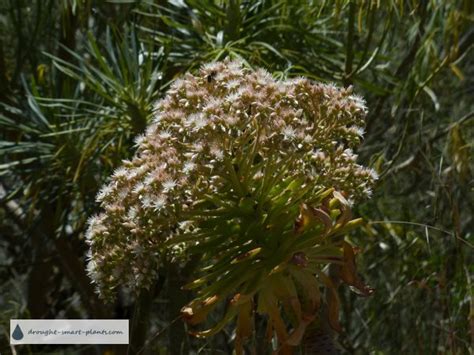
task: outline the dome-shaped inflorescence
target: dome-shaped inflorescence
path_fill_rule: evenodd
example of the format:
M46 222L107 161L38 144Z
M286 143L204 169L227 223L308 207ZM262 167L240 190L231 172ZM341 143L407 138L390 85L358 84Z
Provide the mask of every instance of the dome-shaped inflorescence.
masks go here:
M115 287L125 285L137 289L148 287L155 281L163 254L177 258L191 250L212 254L206 260L212 264L219 253L230 258L257 248L279 248L286 232L293 234L295 219L301 212L301 206L317 206L336 189L338 198L350 202L371 195L371 186L376 178L374 171L357 164L352 148L358 145L364 130L365 103L351 89L316 83L306 79L277 80L264 70L251 70L235 60L207 64L195 75L188 74L174 82L164 99L158 102L154 119L143 136L136 138L137 151L132 161L124 161L97 196L104 212L90 219L87 239L91 249L88 272L104 297L112 295Z

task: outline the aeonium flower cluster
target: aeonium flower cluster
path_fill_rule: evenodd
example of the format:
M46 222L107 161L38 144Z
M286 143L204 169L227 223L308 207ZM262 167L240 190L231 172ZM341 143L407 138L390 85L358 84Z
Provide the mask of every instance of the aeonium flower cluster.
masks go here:
M340 190L349 201L369 196L376 176L373 171L356 163L357 156L351 150L359 144L364 131L365 101L352 93L352 89L311 82L307 79L275 80L265 69L251 70L238 61L226 61L204 65L196 75L188 74L174 82L164 99L158 102L154 119L144 134L136 139L137 152L132 160L123 162L97 196L103 211L90 219L86 237L90 247L89 274L104 297L110 297L117 286L128 286L134 289L146 288L154 283L164 253L178 257L187 251L186 236L205 233L207 216L214 216L221 210L237 212L245 207L248 199L255 210L272 199L272 185L282 181L299 181L306 198L314 192L329 188ZM172 248L173 240L184 242ZM200 244L194 238L192 245Z

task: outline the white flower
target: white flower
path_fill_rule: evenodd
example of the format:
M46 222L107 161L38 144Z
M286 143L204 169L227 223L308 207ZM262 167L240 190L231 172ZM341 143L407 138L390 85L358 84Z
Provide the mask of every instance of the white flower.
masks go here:
M224 158L224 154L223 150L220 147L214 146L210 149L210 153L215 157L215 159L219 161L223 159Z
M89 230L97 229L100 225L100 220L99 216L95 215L90 217L89 217L87 221L88 227L89 225ZM86 239L87 239L91 237L90 235L86 235Z
M204 147L202 143L194 143L192 147L192 148L195 152L199 153L203 151Z
M290 141L295 139L296 137L296 132L294 128L290 126L286 126L282 131L282 133L284 137L285 140L290 140Z
M230 62L227 64L228 66L229 71L234 75L241 75L242 73L242 67L244 64L242 60L237 59Z
M346 148L343 152L343 156L347 159L354 161L356 161L357 157L350 148Z
M144 192L145 190L145 184L143 183L139 183L135 185L132 191L132 192L136 194L140 194Z
M362 127L355 127L355 132L359 137L363 137L365 133L365 129Z
M174 189L177 185L176 181L173 179L167 179L162 183L163 191L164 192L166 193Z
M198 131L203 128L208 124L207 120L204 117L202 113L198 113L200 114L192 114L187 117L184 123L185 127L193 127L193 131Z
M138 211L136 207L131 207L128 212L127 217L128 219L133 220L135 219L138 213Z
M203 64L201 68L204 72L208 72L217 71L219 68L219 63L217 62L211 62L209 63Z
M190 161L185 163L183 168L183 172L187 174L188 173L189 173L195 169L196 168L196 164Z
M195 130L199 130L205 127L208 123L206 119L201 115L199 115L199 116L194 122L194 128Z
M153 118L152 123L153 124L158 124L160 121L162 116L161 115L158 111ZM152 126L149 126L147 129L147 133L151 133L153 128L156 128Z
M168 130L164 130L159 133L159 137L163 139L168 139L172 137L172 133Z
M87 264L87 273L90 278L91 278L92 282L93 283L97 283L99 274L97 270L97 265L93 258L91 256L91 258Z
M227 82L226 87L227 89L232 90L233 90L237 88L240 86L240 81L238 80L231 80Z
M379 179L379 176L377 172L373 169L368 169L369 174L372 179L376 181L377 180Z
M167 200L165 196L161 195L160 197L159 195L153 203L153 206L156 211L159 211L163 209L166 205Z
M107 184L100 190L96 197L96 202L101 202L110 195L111 195L114 189L113 188L110 184Z
M208 99L203 109L206 112L217 110L218 108L222 106L223 102L220 98L219 98L212 97Z
M154 203L152 196L146 195L141 200L141 204L143 208L147 209L153 207Z
M235 125L239 122L240 118L238 116L234 115L230 115L225 118L225 123L230 126L234 126Z
M313 137L310 135L305 135L303 141L304 143L308 144L313 142Z
M140 146L143 142L145 138L145 135L141 134L141 135L136 136L134 140L135 146Z
M118 179L125 178L127 175L127 169L123 167L120 167L115 170L113 174L113 177Z
M352 99L355 104L357 108L365 112L367 110L366 106L366 102L365 101L361 96L357 95L352 95L348 98Z
M369 187L365 187L363 191L366 197L368 198L372 197L373 192L372 189L368 188Z
M241 94L238 90L237 92L233 92L229 94L225 97L225 101L232 103L236 101L240 98Z

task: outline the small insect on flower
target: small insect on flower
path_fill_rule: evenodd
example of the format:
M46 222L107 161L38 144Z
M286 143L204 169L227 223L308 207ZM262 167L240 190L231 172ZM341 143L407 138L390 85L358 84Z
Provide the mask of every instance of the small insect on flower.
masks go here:
M207 77L207 82L210 83L213 81L216 75L216 71L215 73L214 71L210 73Z

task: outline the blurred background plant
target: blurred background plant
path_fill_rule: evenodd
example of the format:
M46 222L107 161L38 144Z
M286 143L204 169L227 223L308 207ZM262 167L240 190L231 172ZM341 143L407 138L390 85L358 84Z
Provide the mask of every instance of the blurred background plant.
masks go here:
M237 56L251 65L263 66L279 78L301 76L346 86L351 85L366 98L369 110L365 140L358 152L361 163L373 166L381 176L372 200L353 211L367 221L364 228L351 234L350 241L362 248L363 255L358 259L360 271L377 291L363 302L348 292L341 294L343 307L341 344L347 353L374 354L447 353L462 354L471 352L474 340L473 243L473 166L472 162L474 67L472 50L474 41L474 3L469 0L420 0L246 1L176 0L170 1L0 0L0 266L1 352L8 352L9 318L100 317L130 318L132 331L130 353L230 353L232 334L226 331L212 340L197 340L187 336L178 311L190 298L188 292L175 289L176 281L189 278L189 268L173 265L161 272L157 287L135 299L123 292L115 304L104 306L96 296L85 271L84 227L87 217L96 211L95 194L112 170L134 154L134 137L141 133L150 119L154 104L175 77L208 61ZM32 347L19 348L22 353L58 352L128 352L125 348L75 347Z

